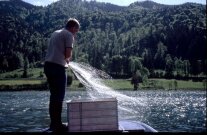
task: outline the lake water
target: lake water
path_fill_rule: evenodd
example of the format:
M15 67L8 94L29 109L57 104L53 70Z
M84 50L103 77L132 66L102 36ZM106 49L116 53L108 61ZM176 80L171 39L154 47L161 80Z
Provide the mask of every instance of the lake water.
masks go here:
M124 103L120 104L126 108L119 108L119 119L122 120L126 119L129 120L135 120L143 122L149 125L155 129L162 132L206 132L206 91L192 90L191 91L185 90L170 91L158 90L140 90L136 91L118 91L121 93L128 96L138 100L143 104L134 104L134 102L125 104ZM48 107L49 91L24 91L22 92L0 92L0 132L36 132L48 127L50 121L48 111ZM63 122L67 122L66 103L67 100L88 98L87 91L71 91L67 90L64 103L62 117Z

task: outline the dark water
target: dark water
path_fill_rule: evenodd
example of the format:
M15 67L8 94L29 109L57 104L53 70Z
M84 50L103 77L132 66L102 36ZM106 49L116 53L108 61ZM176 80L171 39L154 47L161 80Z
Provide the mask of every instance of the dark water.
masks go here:
M146 91L118 91L124 94L133 97L137 97L143 104L128 104L124 105L124 106L135 111L130 112L126 112L119 109L119 119L137 120L145 123L149 125L155 129L159 131L166 132L206 132L206 91L189 91L185 90L181 91ZM0 132L36 132L48 127L50 121L48 111L48 107L49 91L25 91L23 92L0 92ZM62 114L63 122L67 122L66 103L67 100L87 97L87 93L82 91L67 91L65 98L63 113Z

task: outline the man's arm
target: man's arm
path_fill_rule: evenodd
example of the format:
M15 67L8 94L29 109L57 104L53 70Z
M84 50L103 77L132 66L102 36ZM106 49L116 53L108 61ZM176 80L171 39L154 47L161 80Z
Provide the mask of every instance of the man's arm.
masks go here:
M67 49L66 47L65 54L65 59L68 64L69 64L69 62L72 56L72 48L68 47Z

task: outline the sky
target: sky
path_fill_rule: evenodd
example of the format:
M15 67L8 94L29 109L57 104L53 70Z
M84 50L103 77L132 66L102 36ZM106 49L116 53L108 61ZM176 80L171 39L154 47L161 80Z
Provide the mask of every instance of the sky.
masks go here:
M206 0L151 0L153 1L161 4L172 5L182 4L187 2L191 2L196 3L205 4L206 6ZM145 1L143 0L95 0L98 2L105 2L110 3L121 6L127 6L134 2L139 1ZM34 5L41 6L48 6L46 5L53 3L51 2L55 2L59 0L22 0L25 1ZM86 0L89 1L91 0Z

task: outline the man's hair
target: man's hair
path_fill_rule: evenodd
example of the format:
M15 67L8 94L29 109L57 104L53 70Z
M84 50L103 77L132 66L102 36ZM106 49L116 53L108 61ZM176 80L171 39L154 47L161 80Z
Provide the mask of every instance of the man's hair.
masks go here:
M79 29L80 27L80 23L78 22L79 21L74 18L69 18L66 24L66 28L70 28L75 27Z

